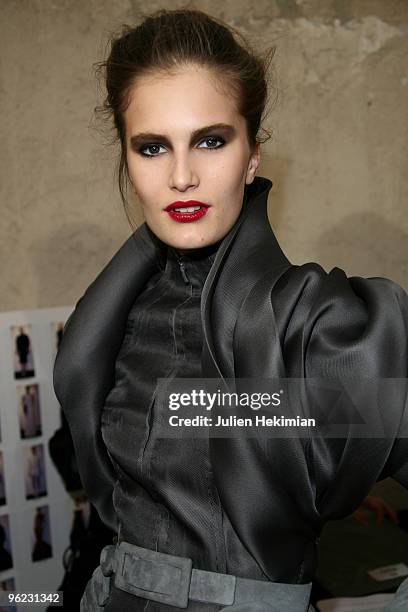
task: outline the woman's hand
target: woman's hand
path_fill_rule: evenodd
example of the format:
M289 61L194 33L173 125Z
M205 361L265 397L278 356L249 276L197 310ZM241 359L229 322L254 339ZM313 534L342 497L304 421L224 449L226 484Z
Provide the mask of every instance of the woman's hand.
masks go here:
M375 513L376 526L378 527L381 525L384 515L386 515L396 524L398 524L398 516L394 508L387 503L380 497L367 496L357 510L352 515L355 520L364 526L368 526L369 522L366 513L367 509Z

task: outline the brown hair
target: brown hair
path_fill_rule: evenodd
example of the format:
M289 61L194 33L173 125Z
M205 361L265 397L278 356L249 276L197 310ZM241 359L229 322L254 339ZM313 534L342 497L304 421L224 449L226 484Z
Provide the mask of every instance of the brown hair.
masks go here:
M119 34L113 36L110 42L110 52L107 60L96 64L97 77L102 77L106 85L107 94L102 106L95 108L96 113L113 120L115 131L115 141L119 138L121 149L117 173L120 194L127 213L127 189L129 181L127 164L125 128L123 114L129 101L128 94L137 77L158 71L169 73L180 66L194 63L211 69L222 77L222 82L228 84L237 104L237 110L246 119L248 139L251 146L270 138L270 133L260 126L264 119L268 96L267 72L275 50L273 46L261 55L257 55L243 35L227 24L199 10L185 8L173 10L162 9L143 17L142 22L136 26L123 25ZM266 135L262 140L259 135L260 128Z

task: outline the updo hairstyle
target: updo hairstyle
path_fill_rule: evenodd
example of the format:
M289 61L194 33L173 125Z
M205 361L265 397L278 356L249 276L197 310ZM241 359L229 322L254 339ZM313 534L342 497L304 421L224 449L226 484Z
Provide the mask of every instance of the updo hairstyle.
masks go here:
M265 118L268 98L268 70L276 48L271 46L262 54L255 53L245 37L234 28L200 10L186 9L169 10L162 9L143 17L140 25L122 27L119 34L114 34L109 43L109 54L107 60L96 64L97 77L105 83L107 93L102 105L94 109L97 115L102 114L104 119L113 120L114 130L114 142L120 141L120 154L117 170L117 177L121 198L129 219L127 196L129 181L127 163L124 113L129 103L129 93L138 77L160 72L170 75L181 67L193 64L212 70L225 91L234 97L237 110L246 121L248 140L251 147L269 139L272 134L260 126Z

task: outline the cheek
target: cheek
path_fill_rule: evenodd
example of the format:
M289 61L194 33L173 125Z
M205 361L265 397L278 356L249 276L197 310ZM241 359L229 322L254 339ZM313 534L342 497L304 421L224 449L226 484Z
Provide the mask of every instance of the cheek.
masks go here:
M240 188L242 177L245 175L247 167L246 160L240 151L232 154L230 152L221 158L215 163L209 165L209 173L214 180L221 181L224 186L224 189L230 193Z
M231 217L237 214L240 210L242 206L245 182L245 173L244 175L241 170L235 174L229 173L225 174L224 177L220 177L219 181L224 187L222 191L217 198L219 205L218 207L221 213Z
M152 202L157 201L152 198L148 198L146 195L142 198L139 194L138 199L144 216L146 220L153 220L157 218L161 211L159 211L156 207L152 205Z
M128 166L129 174L133 189L137 198L139 200L144 212L150 208L152 202L157 202L158 191L158 185L157 180L153 180L152 173L149 168L141 170L140 168L136 167L136 163Z

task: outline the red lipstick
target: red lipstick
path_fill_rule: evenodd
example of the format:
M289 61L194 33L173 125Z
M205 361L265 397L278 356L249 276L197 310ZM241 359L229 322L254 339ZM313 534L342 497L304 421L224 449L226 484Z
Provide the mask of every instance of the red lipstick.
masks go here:
M170 204L164 209L170 216L174 220L183 223L195 221L203 217L206 213L210 205L194 200L187 201L177 201Z

